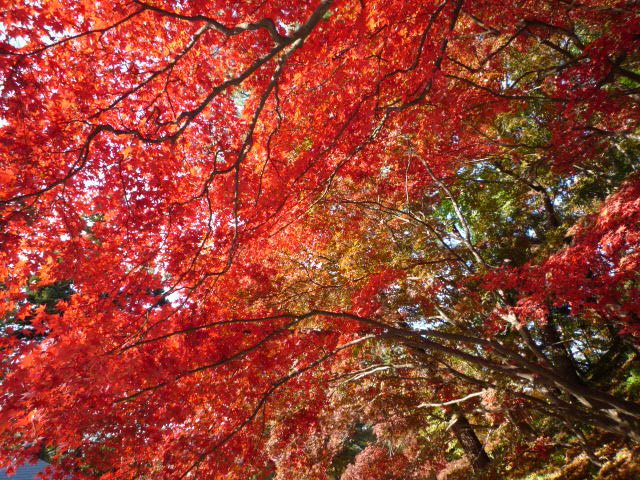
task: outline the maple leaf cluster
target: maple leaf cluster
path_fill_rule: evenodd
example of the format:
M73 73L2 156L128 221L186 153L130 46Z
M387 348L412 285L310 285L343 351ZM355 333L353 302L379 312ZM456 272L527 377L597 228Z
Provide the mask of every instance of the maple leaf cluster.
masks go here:
M43 455L51 462L48 478L290 479L462 478L470 471L489 477L522 470L564 446L551 439L567 430L597 465L583 432L606 432L625 442L640 441L640 403L632 380L638 364L640 327L640 9L635 1L366 0L186 0L8 1L0 23L0 466L12 468ZM530 462L518 463L518 449L528 449Z

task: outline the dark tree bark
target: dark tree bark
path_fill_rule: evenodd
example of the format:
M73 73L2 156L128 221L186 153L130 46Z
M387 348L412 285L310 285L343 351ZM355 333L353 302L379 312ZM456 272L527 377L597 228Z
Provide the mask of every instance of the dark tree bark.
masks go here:
M471 463L474 472L478 473L487 469L490 463L490 459L472 427L464 414L459 411L454 411L451 415L452 423L451 428L464 452Z
M584 383L578 374L576 366L573 358L567 350L557 329L556 323L552 316L548 314L546 323L542 329L542 337L550 353L552 362L555 368L566 380L579 385L583 385Z

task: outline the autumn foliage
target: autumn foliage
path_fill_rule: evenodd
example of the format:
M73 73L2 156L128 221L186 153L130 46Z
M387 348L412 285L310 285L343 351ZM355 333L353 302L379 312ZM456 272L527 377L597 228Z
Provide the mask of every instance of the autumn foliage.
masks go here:
M250 0L239 2L200 0L4 1L0 21L0 365L0 465L11 468L44 454L51 462L50 478L287 479L461 479L470 474L507 479L568 446L580 449L597 466L607 461L592 449L589 435L609 435L621 446L640 441L639 365L640 305L640 9L634 0L422 0Z

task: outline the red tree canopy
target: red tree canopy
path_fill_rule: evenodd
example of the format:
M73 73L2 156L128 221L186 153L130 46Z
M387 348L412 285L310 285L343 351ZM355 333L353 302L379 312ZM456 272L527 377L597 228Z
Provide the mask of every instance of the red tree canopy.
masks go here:
M452 467L445 455L449 423L467 455L464 430L488 444L492 437L473 433L473 424L514 417L514 436L527 420L562 418L579 430L586 425L638 441L640 404L600 379L598 369L618 352L634 351L640 327L640 192L639 159L640 13L634 1L354 0L263 1L169 0L5 2L0 27L0 217L3 374L0 393L0 465L18 465L47 448L56 469L79 477L122 478L326 478L339 470L347 478L420 478ZM342 469L337 462L361 424L374 430L365 448Z

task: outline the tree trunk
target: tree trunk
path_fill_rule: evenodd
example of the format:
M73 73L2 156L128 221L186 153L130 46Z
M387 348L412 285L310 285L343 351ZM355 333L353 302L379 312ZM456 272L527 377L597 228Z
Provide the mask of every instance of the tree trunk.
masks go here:
M458 411L454 411L451 416L452 420L451 428L464 452L471 463L474 472L478 473L486 470L490 463L490 459L472 427L464 414Z
M546 323L542 329L542 336L545 343L550 352L552 362L555 368L566 380L579 385L583 384L582 380L579 376L573 358L567 350L559 334L554 319L548 314Z

